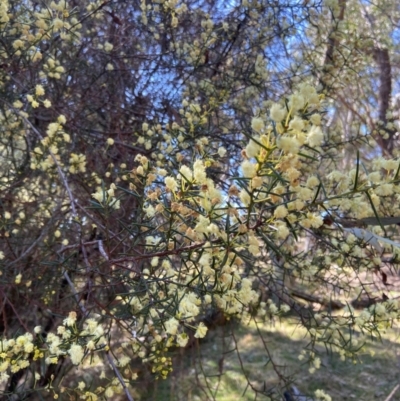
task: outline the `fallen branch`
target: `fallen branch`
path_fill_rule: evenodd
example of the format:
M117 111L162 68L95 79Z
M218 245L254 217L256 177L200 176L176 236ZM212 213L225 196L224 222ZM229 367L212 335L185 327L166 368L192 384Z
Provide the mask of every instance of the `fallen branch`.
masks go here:
M392 391L384 401L390 401L395 393L398 389L400 386L399 384L397 384Z

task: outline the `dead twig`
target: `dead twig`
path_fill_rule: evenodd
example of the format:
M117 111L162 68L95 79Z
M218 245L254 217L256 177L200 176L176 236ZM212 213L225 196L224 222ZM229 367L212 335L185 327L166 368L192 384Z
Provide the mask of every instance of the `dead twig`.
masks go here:
M110 351L106 351L106 355L109 362L112 368L120 383L123 388L128 400L130 401L134 401L134 400L129 391L121 374L116 366L114 361L109 352Z
M390 401L400 386L400 384L397 384L388 396L384 401Z

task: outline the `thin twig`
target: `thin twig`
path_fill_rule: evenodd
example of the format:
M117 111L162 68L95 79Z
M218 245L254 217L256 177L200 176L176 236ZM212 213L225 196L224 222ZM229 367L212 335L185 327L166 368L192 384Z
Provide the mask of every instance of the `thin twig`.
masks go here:
M80 298L78 293L72 281L69 276L67 271L63 268L63 275L71 289L74 296L77 302L77 303L81 310L84 316L86 316L88 312L85 307L80 301Z
M17 263L30 254L30 253L42 240L48 232L48 230L51 224L53 224L55 220L55 215L56 217L57 213L61 208L59 207L53 213L53 217L47 222L45 227L44 228L43 227L39 236L18 258L7 264L7 267L10 267Z
M134 401L134 400L129 391L121 374L115 364L113 359L109 353L110 352L106 351L106 355L109 362L114 372L122 386L126 395L128 400L130 401Z
M398 389L400 385L400 384L397 384L392 391L384 401L390 401L395 393Z
M109 258L105 250L103 245L103 241L102 240L98 240L98 247L101 254L108 262Z
M72 215L76 219L78 216L77 211L75 205L75 200L70 189L67 178L64 173L57 159L52 151L49 148L48 151L57 169L58 174L62 182L70 200ZM83 314L87 316L88 312L84 306L79 300L79 296L77 291L65 268L63 268L63 275L71 289L74 295L78 302L78 305L83 313ZM43 140L43 137L39 130L23 115L19 111L14 109L15 112L23 119L25 123L29 125L33 131L39 138L39 139ZM85 255L85 250L82 244L82 249Z

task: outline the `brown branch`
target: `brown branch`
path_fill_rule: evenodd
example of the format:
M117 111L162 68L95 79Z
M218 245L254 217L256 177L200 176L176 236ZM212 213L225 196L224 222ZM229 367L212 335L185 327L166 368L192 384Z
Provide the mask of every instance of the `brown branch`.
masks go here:
M109 261L111 264L115 264L127 261L136 261L144 259L147 259L155 257L163 257L173 255L178 255L182 253L183 252L194 250L203 247L205 243L204 241L202 242L197 242L188 246L176 249L171 250L167 250L159 252L132 257L125 257L117 259L112 259Z
M325 306L333 310L341 309L346 305L341 302L330 299L328 300L315 296L315 295L308 294L302 291L294 289L291 289L290 291L292 295L296 297L312 303L317 303L321 305Z

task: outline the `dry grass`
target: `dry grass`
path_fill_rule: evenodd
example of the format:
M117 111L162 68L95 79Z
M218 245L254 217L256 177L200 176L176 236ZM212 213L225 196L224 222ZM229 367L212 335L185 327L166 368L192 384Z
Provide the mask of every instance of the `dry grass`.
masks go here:
M357 363L350 360L341 361L338 355L328 353L322 347L317 350L322 361L322 368L313 374L309 374L309 365L298 359L299 353L308 343L305 331L287 321L262 326L258 331L255 325L219 328L210 334L208 339L184 353L177 351L175 358L175 370L173 375L165 381L147 383L147 391L138 391L137 400L174 401L201 401L214 399L220 401L253 400L267 400L269 391L273 399L282 399L277 390L277 386L284 383L273 369L272 362L281 373L293 377L296 385L304 394L312 396L316 389L321 388L331 395L333 400L360 400L365 401L384 400L400 380L399 373L400 364L399 329L391 329L382 337L382 341L371 339ZM391 401L400 400L400 390L392 397ZM256 395L253 388L265 393ZM251 385L247 383L246 376Z

